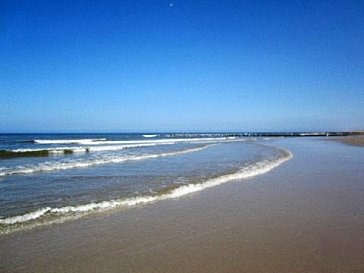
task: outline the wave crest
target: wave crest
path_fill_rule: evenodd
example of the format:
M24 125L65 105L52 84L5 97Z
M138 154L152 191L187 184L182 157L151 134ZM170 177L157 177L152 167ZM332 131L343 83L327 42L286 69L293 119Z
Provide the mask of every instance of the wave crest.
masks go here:
M153 195L138 196L121 199L117 199L95 203L96 202L75 206L68 206L57 208L46 207L33 212L28 213L18 216L14 216L3 219L0 219L0 226L11 227L4 232L12 231L11 226L18 224L34 223L36 220L45 218L47 215L51 215L60 217L64 217L72 215L83 215L91 212L108 210L119 207L130 207L155 202L161 200L176 198L189 194L213 187L232 181L244 179L252 177L266 173L279 166L293 157L292 153L286 150L279 150L281 155L277 158L269 160L263 160L244 167L234 173L212 178L200 183L190 184L185 185L166 191L160 192L159 194Z
M99 141L106 141L106 138L98 138L94 139L67 139L51 140L43 139L45 140L40 139L36 140L38 139L33 140L34 143L41 144L87 144L96 143Z
M50 162L41 163L37 165L33 166L22 166L13 168L5 169L7 168L0 169L0 176L20 174L27 174L37 172L54 171L70 169L75 168L83 168L98 165L114 163L119 163L127 161L135 161L155 158L171 156L194 152L199 151L208 147L212 144L200 147L194 148L171 152L167 152L156 154L132 155L110 156L101 158L85 160L78 160L59 162L50 163Z

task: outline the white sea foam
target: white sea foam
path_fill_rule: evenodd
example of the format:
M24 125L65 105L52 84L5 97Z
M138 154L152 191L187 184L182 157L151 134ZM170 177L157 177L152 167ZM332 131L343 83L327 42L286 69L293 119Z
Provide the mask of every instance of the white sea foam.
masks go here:
M143 144L147 143L154 144L166 144L170 143L171 144L183 142L188 143L202 142L209 143L214 142L233 141L237 139L218 137L220 138L172 138L158 139L136 140L112 140L98 141L79 143L82 145L100 145L121 144Z
M30 221L37 219L41 217L45 214L51 210L50 206L45 208L39 209L33 212L27 213L23 215L10 217L9 218L1 219L0 220L0 224L10 225L18 223L22 223Z
M231 181L244 179L252 177L266 173L277 167L292 158L294 156L288 151L282 149L282 154L283 156L275 160L264 160L243 168L235 173L225 175L215 178L209 180L203 183L185 185L175 189L171 193L166 196L169 198L174 198L178 197L212 187Z
M99 158L80 160L79 159L67 161L59 162L47 162L41 163L37 165L27 166L21 166L13 168L4 168L0 169L0 176L19 174L27 174L36 172L53 171L69 169L76 168L81 168L104 164L115 163L119 163L127 161L135 161L156 158L177 155L194 152L201 150L211 145L205 145L205 146L194 148L171 152L167 152L156 154L132 155L111 155Z
M100 141L104 141L107 139L105 138L98 138L96 139L68 139L50 140L34 140L35 143L42 144L88 144Z
M155 146L158 144L152 143L146 143L142 144L135 144L117 145L113 145L91 146L74 147L70 146L68 147L62 146L64 147L46 148L36 148L18 149L10 150L13 152L29 152L46 150L52 153L58 154L59 153L64 153L64 150L70 150L75 153L80 153L98 151L113 151L125 149L129 148L146 147L151 146ZM167 144L171 144L169 143L164 143Z
M132 148L145 147L152 146L156 146L156 144L152 143L146 143L142 144L136 144L118 145L112 145L98 146L94 146L88 147L89 151L112 151L125 149ZM168 144L170 143L165 143Z
M176 198L192 193L223 184L232 181L244 179L252 177L266 173L282 164L294 156L288 151L284 150L280 150L282 154L280 157L273 160L264 160L243 168L237 172L210 179L202 183L184 185L172 190L169 192L161 195L133 197L129 198L112 200L75 206L69 206L58 208L43 208L33 212L18 216L9 217L4 219L0 219L0 224L5 225L11 225L33 221L43 217L48 214L54 215L65 216L71 213L86 213L94 211L103 211L118 207L128 207L150 203L161 200Z
M197 143L195 142L204 143L218 142L229 141L240 141L245 139L238 139L235 137L200 137L198 138L173 138L155 139L133 140L106 140L105 138L93 139L78 139L70 140L72 139L56 140L34 140L35 143L40 144L76 144L85 146L110 145L147 144L152 144L156 145L171 144L179 143L183 142L188 143ZM158 135L142 135L146 138L153 138ZM58 147L64 149L66 148Z

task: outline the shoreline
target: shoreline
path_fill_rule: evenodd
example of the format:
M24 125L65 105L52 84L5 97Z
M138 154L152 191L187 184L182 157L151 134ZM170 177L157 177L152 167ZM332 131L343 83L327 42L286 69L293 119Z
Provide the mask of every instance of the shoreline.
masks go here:
M364 147L364 136L360 135L356 136L351 136L341 137L333 139L330 139L330 141L334 141L349 145L354 146L360 147Z
M110 211L116 208L121 209L127 209L131 207L153 203L168 199L172 199L214 187L237 180L241 180L258 176L269 172L292 158L293 154L289 151L284 149L280 149L270 145L259 143L259 145L268 147L275 150L280 153L280 156L260 164L250 164L249 167L242 168L235 172L213 177L197 183L192 183L160 190L151 195L140 195L109 200L105 200L101 202L92 202L85 204L71 206L57 207L45 207L19 215L11 216L0 220L0 235L10 233L22 231L26 229L48 225L59 222L65 221L66 219L79 218L91 214L95 214Z
M274 141L274 146L291 150L295 157L279 167L263 175L224 184L174 199L165 200L144 206L82 218L59 224L0 236L0 272L7 272L175 272L271 272L310 273L333 272L360 272L364 270L364 232L361 228L364 224L363 174L364 153L362 149L352 149L334 142L323 142L319 140L283 139Z

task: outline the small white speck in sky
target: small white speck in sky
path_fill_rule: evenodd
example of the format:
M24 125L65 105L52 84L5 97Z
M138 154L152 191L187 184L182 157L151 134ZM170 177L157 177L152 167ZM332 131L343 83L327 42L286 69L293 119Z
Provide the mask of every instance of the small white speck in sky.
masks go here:
M174 6L174 3L169 3L169 6L172 7Z

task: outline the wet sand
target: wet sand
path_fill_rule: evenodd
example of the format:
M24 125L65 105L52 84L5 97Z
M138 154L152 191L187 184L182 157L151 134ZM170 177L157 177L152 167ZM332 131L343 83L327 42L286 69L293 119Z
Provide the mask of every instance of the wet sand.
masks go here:
M346 144L356 146L364 147L364 136L362 135L358 136L354 136L342 137L336 138L333 140Z
M0 272L258 272L293 272L364 272L364 172L362 168L364 161L364 149L339 143L308 139L275 140L274 145L288 149L293 152L294 158L269 173L242 181L233 182L176 199L161 201L157 203L124 211L94 215L56 225L0 236Z

